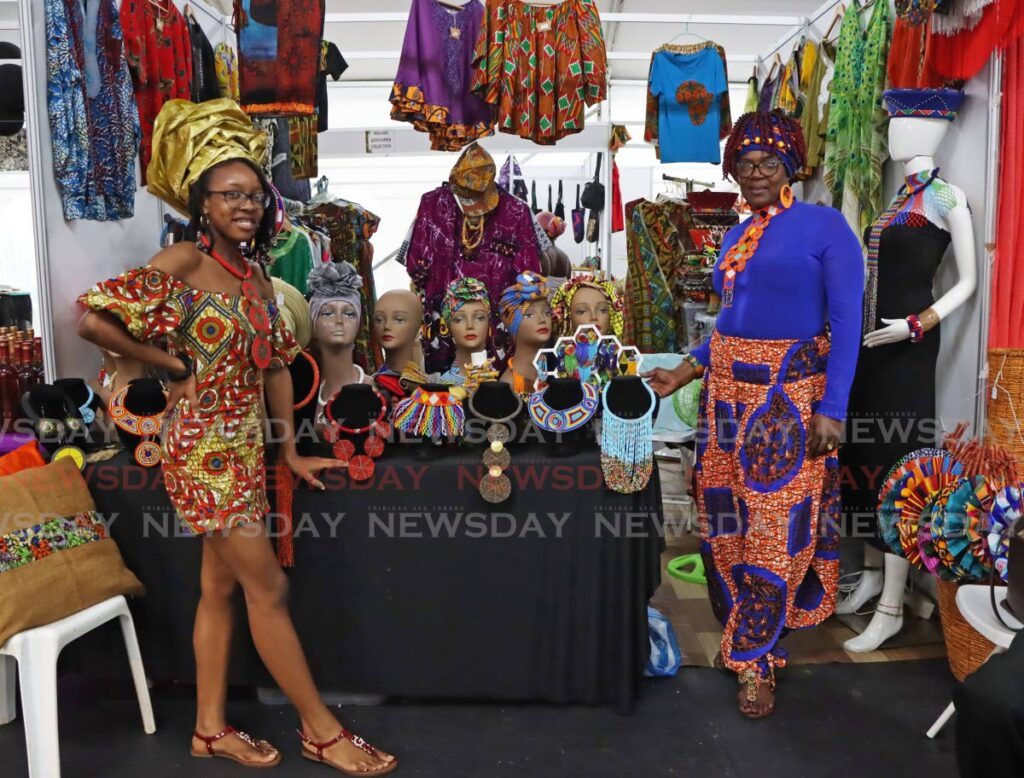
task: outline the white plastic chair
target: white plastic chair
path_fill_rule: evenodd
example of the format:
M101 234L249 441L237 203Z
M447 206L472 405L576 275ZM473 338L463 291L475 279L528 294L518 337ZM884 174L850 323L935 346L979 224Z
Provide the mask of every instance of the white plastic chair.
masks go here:
M157 730L133 621L125 597L118 595L56 622L15 634L0 649L0 726L15 720L15 661L18 667L30 778L60 778L57 690L57 659L62 649L69 643L86 633L115 618L119 618L145 731L151 735Z
M999 622L992 609L990 587L982 584L960 586L955 597L958 609L965 620L984 637L994 644L994 648L988 658L1007 650L1016 634ZM955 713L955 705L951 702L928 731L927 737L933 739ZM1010 612L1004 610L1000 613L1007 625L1019 630L1024 627ZM995 591L997 607L1001 607L1006 598L1007 588L998 586Z

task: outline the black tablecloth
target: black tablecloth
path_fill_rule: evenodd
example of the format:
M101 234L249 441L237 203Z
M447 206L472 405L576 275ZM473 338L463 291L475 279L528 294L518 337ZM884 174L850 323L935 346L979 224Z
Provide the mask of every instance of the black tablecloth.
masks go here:
M475 485L482 471L479 451L459 451L407 445L388 448L371 483L350 485L343 470L327 474L328 492L295 490L295 567L289 571L291 612L318 684L324 689L415 697L526 700L612 704L622 711L631 710L648 652L646 604L660 582L661 497L657 471L644 493L626 496L605 489L596 447L557 458L540 444L513 450L513 497L494 507L482 500ZM147 586L147 596L132 605L148 673L155 681L193 681L191 633L199 583L200 540L163 532L174 523L158 470L143 470L124 454L86 472L99 512L113 518L111 531L127 564ZM240 607L231 681L250 685L269 681L252 646Z

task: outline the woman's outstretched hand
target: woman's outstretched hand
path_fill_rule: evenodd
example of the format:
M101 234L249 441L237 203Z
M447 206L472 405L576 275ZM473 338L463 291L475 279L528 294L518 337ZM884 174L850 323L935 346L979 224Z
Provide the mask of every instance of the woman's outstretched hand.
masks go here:
M320 472L325 470L342 468L346 466L344 462L336 459L300 456L296 453L284 454L284 461L288 468L311 487L318 490L325 490L325 485L316 477Z
M695 373L691 367L687 366L687 374L681 377L677 371L659 367L641 374L642 378L646 380L657 395L662 398L669 396L680 388L686 385L695 377Z

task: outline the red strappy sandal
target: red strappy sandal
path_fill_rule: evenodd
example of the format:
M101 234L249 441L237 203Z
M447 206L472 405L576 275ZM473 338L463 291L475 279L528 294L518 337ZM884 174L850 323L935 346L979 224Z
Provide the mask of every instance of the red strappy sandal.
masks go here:
M282 760L282 754L266 740L256 740L251 736L228 725L223 731L211 736L204 736L197 731L193 731L193 737L203 742L207 748L205 753L190 749L192 757L201 758L221 758L230 760L246 767L259 768L268 768L277 766ZM276 758L265 762L254 761L241 758L233 754L214 751L213 744L230 735L234 735L261 754L277 753Z
M300 731L296 730L303 743L302 756L309 760L327 765L349 776L355 776L363 778L380 776L393 772L398 766L398 759L375 770L361 771L353 771L328 763L324 757L324 751L329 748L344 740L348 740L356 747L371 757L380 758L379 752L361 737L350 732L342 726L341 732L334 738L322 743L317 743L311 740ZM315 749L316 753L311 752L310 748Z

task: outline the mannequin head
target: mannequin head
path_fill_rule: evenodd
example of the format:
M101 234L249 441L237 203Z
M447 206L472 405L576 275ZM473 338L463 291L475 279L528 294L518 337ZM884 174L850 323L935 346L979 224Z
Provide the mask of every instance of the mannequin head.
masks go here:
M906 162L916 157L930 157L934 156L946 135L951 123L945 119L917 117L895 117L890 119L888 134L890 156L896 162Z
M548 295L547 278L536 273L526 271L517 276L516 283L504 290L500 304L502 322L518 346L520 342L537 346L546 344L551 335L551 311Z
M386 354L405 351L412 347L418 335L423 319L423 306L418 296L409 290L394 290L385 293L379 299L375 307L373 323L374 332Z
M530 303L523 312L521 321L515 337L517 351L521 346L544 347L550 339L552 334L552 324L553 318L550 303L545 299Z
M359 330L361 314L361 302L360 291L363 281L353 266L346 262L323 264L310 272L307 284L310 295L310 316L314 336L322 350L350 349L354 344Z
M448 324L454 344L458 350L471 352L483 350L486 346L490 322L489 306L479 301L464 303L457 311L452 314Z
M580 325L594 325L602 335L614 335L621 338L624 324L622 313L623 305L614 284L599 277L586 275L573 278L564 283L555 294L552 300L552 306L562 335L572 335Z

